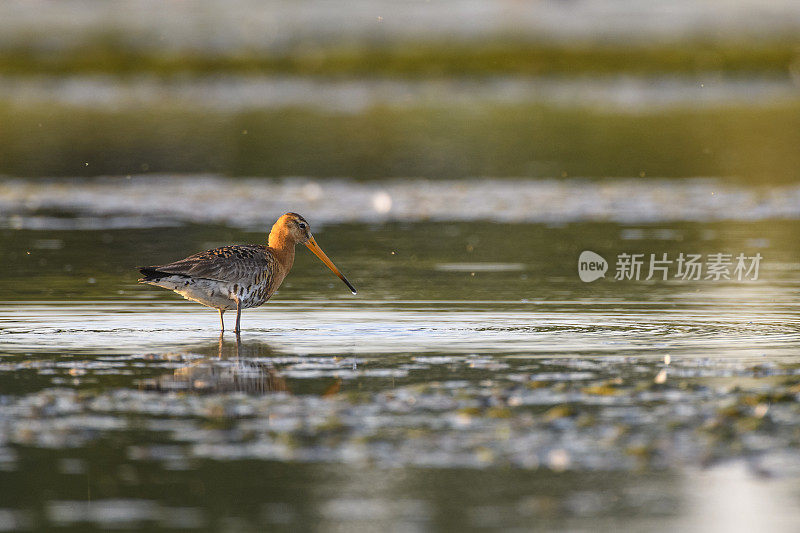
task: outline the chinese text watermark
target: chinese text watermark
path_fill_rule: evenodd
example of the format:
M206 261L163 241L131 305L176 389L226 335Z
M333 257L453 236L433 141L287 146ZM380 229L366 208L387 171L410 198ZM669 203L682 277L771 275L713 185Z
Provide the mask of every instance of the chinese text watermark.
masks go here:
M702 280L719 281L723 280L740 281L754 281L758 279L760 262L763 258L760 253L750 256L740 253L735 255L728 253L694 254L681 252L676 256L671 256L667 253L654 254L636 253L621 253L617 255L613 279L618 281L627 280L672 280L695 281ZM588 250L581 253L578 262L578 272L582 281L590 282L605 276L609 266L608 262L600 255Z

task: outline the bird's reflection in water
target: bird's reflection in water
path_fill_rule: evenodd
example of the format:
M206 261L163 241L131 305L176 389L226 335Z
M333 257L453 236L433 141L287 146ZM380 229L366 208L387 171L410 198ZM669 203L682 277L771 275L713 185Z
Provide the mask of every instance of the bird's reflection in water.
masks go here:
M176 368L172 373L141 382L142 388L149 390L176 391L190 391L198 393L215 393L242 392L250 394L264 394L280 392L291 392L285 381L271 363L263 359L277 354L265 343L257 341L242 342L240 336L236 335L235 342L226 342L221 333L217 343L188 347L180 351L179 355L186 353L185 365Z

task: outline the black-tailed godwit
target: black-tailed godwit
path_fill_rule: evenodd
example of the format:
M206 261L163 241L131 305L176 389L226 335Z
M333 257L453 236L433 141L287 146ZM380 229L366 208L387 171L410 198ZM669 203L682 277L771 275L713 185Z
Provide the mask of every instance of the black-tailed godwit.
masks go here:
M205 251L165 265L145 267L138 269L145 276L138 281L172 290L188 299L219 310L221 328L224 332L223 313L229 309L237 309L235 332L240 333L241 309L261 306L271 297L281 284L293 265L296 243L304 244L356 294L356 290L316 243L307 221L297 213L285 213L273 226L270 232L267 245L232 245Z

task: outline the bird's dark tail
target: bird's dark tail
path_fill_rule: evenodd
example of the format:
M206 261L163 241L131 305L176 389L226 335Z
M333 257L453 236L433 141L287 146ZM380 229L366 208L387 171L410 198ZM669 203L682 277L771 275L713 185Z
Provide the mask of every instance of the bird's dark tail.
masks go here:
M144 277L139 279L138 282L143 282L156 281L164 277L169 275L169 274L158 270L154 267L139 267L139 271Z

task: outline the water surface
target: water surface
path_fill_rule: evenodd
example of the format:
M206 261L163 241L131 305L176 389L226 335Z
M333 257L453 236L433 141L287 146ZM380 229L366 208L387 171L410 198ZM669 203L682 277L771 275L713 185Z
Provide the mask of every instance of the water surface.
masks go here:
M272 303L243 313L241 338L219 333L216 313L157 289L136 284L136 264L164 262L219 243L264 241L267 214L261 225L215 214L159 216L152 190L127 203L137 181L113 202L107 181L4 185L3 200L12 211L0 232L5 267L0 295L0 475L4 488L0 516L4 528L156 528L167 529L352 528L478 529L504 527L670 529L767 520L773 530L790 530L800 481L798 378L800 374L797 221L773 216L793 203L790 197L710 182L664 183L648 192L657 198L717 191L719 218L694 216L703 210L667 202L652 212L613 210L624 201L624 183L520 182L531 194L563 190L580 205L580 190L603 203L589 221L567 202L544 217L502 221L466 208L455 220L429 220L413 201L413 184L321 183L315 187L347 187L368 209L355 217L349 208L321 210L317 240L360 290L356 298L311 255L300 249L292 272ZM758 280L614 280L615 258L620 253L760 253L763 257ZM588 248L611 262L607 278L584 284L577 276L577 257ZM211 178L197 187L221 191L220 201L236 201L236 191ZM466 182L460 196L479 195L482 184ZM375 210L375 194L391 198L390 210ZM296 185L263 182L264 192ZM501 185L485 201L504 202Z

